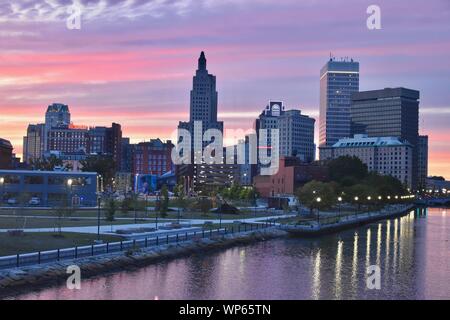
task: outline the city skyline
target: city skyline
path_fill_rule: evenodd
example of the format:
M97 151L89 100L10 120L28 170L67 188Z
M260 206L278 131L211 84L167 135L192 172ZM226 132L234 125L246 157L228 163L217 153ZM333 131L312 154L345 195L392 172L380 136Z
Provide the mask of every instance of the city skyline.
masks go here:
M383 30L369 31L365 25L367 3L353 2L346 13L336 5L323 2L303 4L288 1L282 5L254 1L254 7L234 0L223 5L212 2L193 10L188 7L177 13L161 13L174 19L135 17L132 22L127 18L113 20L105 14L83 21L82 30L67 30L63 19L40 19L24 14L20 21L0 10L1 24L7 23L0 34L6 41L0 64L0 104L2 111L0 137L10 140L18 154L22 153L22 141L28 123L42 123L44 107L54 102L61 102L70 106L75 124L109 125L116 121L123 126L124 136L130 136L134 143L154 138L169 139L179 120L187 119L193 65L202 49L207 53L210 72L218 77L219 107L219 121L225 121L225 129L236 128L250 129L264 106L271 99L284 101L289 108L301 109L303 113L318 119L319 109L319 71L328 58L330 51L338 58L349 56L360 62L360 91L402 86L421 91L420 109L421 113L420 132L430 136L429 174L450 177L447 163L450 159L450 147L446 140L450 130L446 128L450 112L447 67L443 62L450 52L448 37L449 26L445 24L450 14L450 7L443 1L435 1L425 6L413 0L408 8L380 0L383 16ZM337 14L343 19L336 29L343 33L330 38L325 31L335 24ZM416 27L428 10L435 15L426 28ZM214 20L218 16L234 23L230 33ZM273 11L285 18L274 21L267 18ZM235 39L229 38L239 27L243 32ZM354 32L346 43L344 35L350 28ZM302 21L298 21L293 9L301 10ZM39 33L32 28L37 24L41 26ZM288 33L292 28L298 28L298 32ZM139 27L139 31L130 34L131 30ZM440 38L430 36L437 31ZM252 22L244 18L254 16ZM127 10L137 13L131 6ZM316 124L316 144L318 139Z

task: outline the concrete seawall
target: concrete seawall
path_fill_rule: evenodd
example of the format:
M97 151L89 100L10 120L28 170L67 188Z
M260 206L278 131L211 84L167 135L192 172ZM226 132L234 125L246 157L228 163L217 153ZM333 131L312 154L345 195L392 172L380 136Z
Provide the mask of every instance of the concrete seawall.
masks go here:
M68 266L75 265L79 266L81 270L81 277L84 279L110 272L130 270L149 265L162 260L178 258L195 253L203 253L225 248L286 236L286 232L279 230L274 227L271 227L266 229L235 234L219 235L217 237L201 239L201 238L176 244L162 245L154 247L133 249L126 252L120 252L89 257L32 266L3 270L0 271L0 298L41 288L65 283L69 275L66 272Z
M336 222L327 224L313 223L302 225L290 225L280 226L281 229L294 236L318 236L339 231L371 223L376 221L393 218L404 215L409 211L415 208L414 204L409 205L404 205L375 212L370 212L362 214L358 214L357 216L348 216L341 218Z

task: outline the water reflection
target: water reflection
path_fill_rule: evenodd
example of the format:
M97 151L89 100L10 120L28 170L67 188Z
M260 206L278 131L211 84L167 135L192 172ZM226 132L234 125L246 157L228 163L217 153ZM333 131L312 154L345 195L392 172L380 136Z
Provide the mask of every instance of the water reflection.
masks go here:
M399 218L379 222L337 234L310 239L279 239L202 255L196 255L150 266L139 270L122 272L84 281L80 291L70 291L62 287L52 288L15 297L23 299L156 299L251 299L425 299L450 299L450 227L447 222L447 209L419 209ZM374 264L381 268L381 290L366 289L367 267Z

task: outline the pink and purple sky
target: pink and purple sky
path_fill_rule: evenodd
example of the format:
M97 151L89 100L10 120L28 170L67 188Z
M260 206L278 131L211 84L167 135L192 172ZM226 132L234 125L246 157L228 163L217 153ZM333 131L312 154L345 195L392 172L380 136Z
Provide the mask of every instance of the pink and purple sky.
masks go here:
M217 76L219 96L219 118L225 121L225 128L251 129L254 120L271 98L284 101L288 108L300 108L302 112L317 118L319 107L319 71L332 53L338 58L348 56L360 62L360 90L367 90L401 86L421 90L420 133L430 135L430 155L429 174L450 177L450 0L333 0L148 0L76 0L83 7L81 30L66 29L67 7L73 0L8 0L0 3L0 137L11 140L18 155L22 153L22 139L28 123L42 123L46 106L54 102L69 103L74 123L82 125L108 125L112 122L122 123L124 134L137 142L157 137L169 139L179 120L188 120L189 94L199 52L205 50L209 71ZM367 7L373 3L381 7L382 30L370 30L366 27Z

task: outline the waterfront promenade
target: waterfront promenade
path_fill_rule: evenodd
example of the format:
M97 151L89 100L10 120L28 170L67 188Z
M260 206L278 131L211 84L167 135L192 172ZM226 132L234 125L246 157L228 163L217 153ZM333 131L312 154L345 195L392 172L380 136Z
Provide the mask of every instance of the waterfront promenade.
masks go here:
M102 221L102 225L100 227L100 234L109 234L114 233L118 230L149 229L154 228L166 227L177 221L177 220L161 219L165 222L159 222L156 225L155 219L148 219L150 223L128 224L121 224L109 225ZM258 217L232 220L208 219L179 219L180 224L188 224L192 226L200 226L206 224L204 223L217 224L221 223L223 224L235 221L242 223L260 223L269 220L292 217L297 216L294 214L286 214L282 215ZM97 234L98 230L98 225L91 225L93 226L73 227L65 227L61 228L61 232L85 233L92 234ZM54 232L56 228L25 228L23 232ZM0 229L0 232L6 232L11 229ZM91 218L91 220L98 220L95 218ZM86 220L86 217L81 218Z

